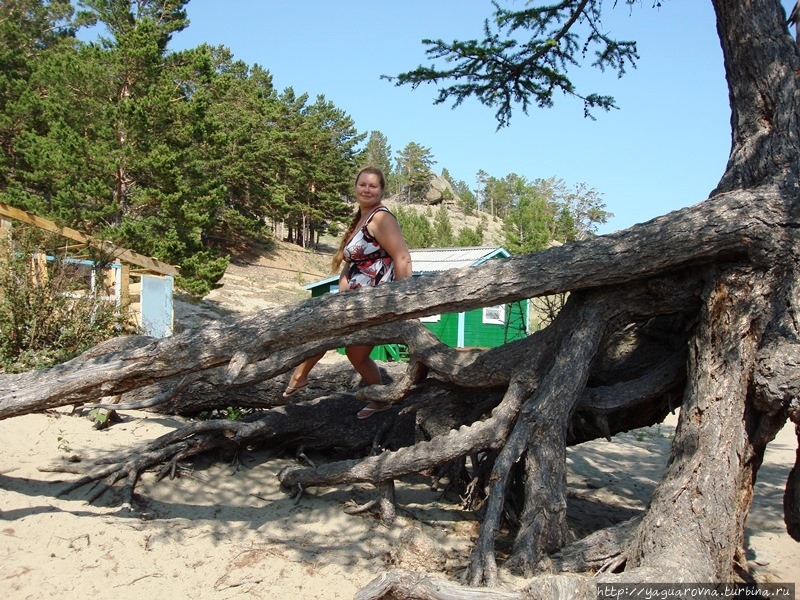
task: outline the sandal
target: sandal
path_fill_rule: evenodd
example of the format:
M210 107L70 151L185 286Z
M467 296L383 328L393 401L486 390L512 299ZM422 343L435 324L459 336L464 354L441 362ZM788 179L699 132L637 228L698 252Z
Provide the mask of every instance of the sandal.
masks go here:
M307 387L308 383L298 386L293 386L289 385L285 390L282 395L285 398L287 398L296 392L303 389L303 388Z
M375 402L371 402L359 411L356 415L358 419L365 419L373 415L374 413L384 411L389 409L393 406L390 404L380 404Z

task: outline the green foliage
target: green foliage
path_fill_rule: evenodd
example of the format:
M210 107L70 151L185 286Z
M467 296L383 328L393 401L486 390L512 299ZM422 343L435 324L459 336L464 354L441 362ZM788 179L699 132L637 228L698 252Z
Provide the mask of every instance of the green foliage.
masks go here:
M454 235L452 225L446 208L442 204L433 214L429 208L425 213L418 213L415 209L398 206L394 211L409 248L423 248L457 246L461 247L482 245L486 224L485 219L474 229L466 226L459 230L458 236Z
M433 175L431 168L435 162L430 150L414 142L410 142L398 155L395 178L398 188L396 192L405 197L406 201L411 202L424 198Z
M403 209L403 207L396 207L395 214L407 244L409 248L427 248L436 245L434 230L428 218L412 209Z
M228 257L219 257L211 250L202 250L186 258L183 262L181 271L177 279L177 284L191 295L201 297L207 294L211 289L211 282L216 282L222 277L228 265Z
M367 143L364 150L359 157L360 164L365 166L369 165L377 167L382 170L387 180L387 188L391 189L389 182L393 176L391 147L387 137L379 131L372 131L369 136Z
M270 222L286 222L292 239L305 246L352 211L343 199L351 192L358 145L366 136L357 132L351 118L321 96L313 102L289 89L279 96L267 71L233 60L229 50L205 45L178 52L168 52L171 35L187 27L186 0L130 2L126 0L80 0L75 25L97 25L103 36L95 42L80 43L69 26L73 8L68 0L12 0L0 4L0 155L0 200L182 268L177 284L191 293L203 293L213 286L224 271L228 253L254 242L268 241L272 236Z
M506 248L513 253L522 253L539 251L545 248L552 238L552 229L556 210L554 201L549 197L547 188L540 182L532 185L524 178L512 174L503 181L502 187L505 204L503 211L505 215L503 229L506 239Z
M584 183L579 183L572 190L568 190L561 198L561 210L558 229L564 242L571 239L583 239L595 234L599 224L605 224L614 214L606 210L601 194Z
M19 138L27 131L23 125L39 126L41 122L36 112L37 96L31 85L30 80L38 62L59 47L69 48L73 39L69 21L74 10L69 0L55 0L45 3L40 0L4 0L0 5L0 189L13 188L15 192L25 188L18 179L27 166L18 149Z
M465 182L461 180L451 182L456 195L458 196L458 206L463 210L465 215L470 216L474 214L478 209L478 198Z
M70 359L98 343L128 330L128 315L126 310L117 307L114 302L102 298L101 290L88 288L85 284L88 268L67 259L45 260L46 249L56 243L51 239L43 238L34 231L24 228L17 231L14 245L4 239L0 248L0 365L5 372L17 372L47 367Z
M60 429L57 436L57 449L63 452L68 454L72 452L72 449L67 438L66 437L64 431Z
M87 416L93 423L93 428L99 430L107 429L114 422L120 422L121 419L115 410L99 408L94 408L89 411Z
M485 219L480 224L473 229L466 226L459 230L458 236L455 241L456 246L460 247L483 246L484 234L486 226Z
M173 224L177 221L166 218L149 217L137 220L127 219L118 227L105 230L105 238L110 239L120 246L132 248L148 256L155 256L171 264L178 264L182 267L176 280L177 285L191 295L202 296L209 292L213 284L221 278L228 264L228 256L220 256L216 249L205 247L202 228L179 229Z
M277 223L283 223L290 240L306 247L315 244L323 233L336 230L352 215L351 195L356 167L367 162L381 167L387 176L387 191L413 203L426 194L435 162L430 150L412 141L393 159L388 139L378 131L360 135L351 117L321 96L312 99L289 88L278 93L267 70L235 60L228 48L205 45L170 53L171 36L187 27L186 0L75 0L5 0L0 3L0 200L181 268L176 284L194 295L206 294L224 273L228 255L255 242L269 242ZM508 178L496 179L480 172L475 193L462 181L451 182L460 206L468 216L480 208L506 222L508 239L521 251L556 240L580 239L609 217L595 191L577 188L537 206L515 191ZM445 212L429 219L408 212L403 228L411 247L482 243L485 226L454 232ZM76 28L95 25L102 35L88 44L75 39ZM497 27L512 30L513 12L497 11ZM535 21L531 12L522 11L514 26L524 29ZM553 14L565 14L574 1L555 6ZM590 18L596 0L590 1L584 18Z
M544 249L553 241L563 243L582 239L593 234L598 224L604 222L611 214L605 211L600 194L581 183L570 190L563 181L555 178L539 179L532 182L515 174L510 174L501 180L482 173L482 196L493 214L497 214L503 218L503 230L507 249L513 253L535 252Z
M365 136L357 133L352 118L319 95L314 104L304 107L302 112L303 120L300 129L302 154L297 162L300 168L296 172L297 192L295 210L291 213L296 219L301 245L308 246L315 241L315 237L327 229L330 221L343 222L351 216L353 210L341 200L351 193L354 186L352 178L355 168L358 144L362 142Z
M208 420L217 419L235 421L254 412L254 409L244 409L240 407L229 406L224 409L216 409L208 411L203 411L197 414L196 418L203 421Z
M437 246L444 247L452 247L455 243L455 237L448 213L443 203L440 205L435 214L433 227L434 231L434 237Z
M608 69L615 71L621 77L639 58L635 42L616 40L608 36L601 22L602 0L562 0L546 6L527 5L519 10L503 9L497 3L492 24L487 20L483 39L462 41L424 40L428 57L434 61L439 60L449 67L422 66L389 79L395 80L397 86L407 84L415 88L423 83L442 84L449 81L452 85L443 85L438 89L437 104L452 100L455 107L472 96L486 106L495 108L499 128L508 125L514 105L520 104L526 114L531 103L540 108L551 108L556 91L583 101L585 116L592 118L592 108L607 110L615 107L613 97L579 91L569 77L570 68L579 66L584 56L596 56L592 66L604 71ZM639 0L625 0L625 5L632 5Z
M242 409L238 407L228 406L225 410L222 416L225 420L235 421L240 419L244 413Z

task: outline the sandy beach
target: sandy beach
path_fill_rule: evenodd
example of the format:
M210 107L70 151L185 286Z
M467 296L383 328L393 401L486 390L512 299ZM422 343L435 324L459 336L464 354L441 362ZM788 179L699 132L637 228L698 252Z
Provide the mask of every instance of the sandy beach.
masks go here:
M105 495L92 505L85 502L93 490L82 489L57 498L65 483L75 476L47 471L52 463L87 460L149 440L180 425L182 420L137 412L122 412L123 421L104 431L94 430L89 420L66 409L0 421L4 450L0 459L0 532L2 537L0 579L7 599L64 598L126 599L143 598L232 599L259 598L347 599L381 572L396 565L415 569L413 558L399 550L403 535L420 531L446 549L442 571L451 575L463 568L477 524L420 477L398 484L398 519L391 527L382 524L369 514L351 516L342 512L345 502L354 499L362 503L373 496L371 486L311 489L296 502L279 488L275 473L293 461L261 450L242 454L238 466L224 460L210 461L181 470L178 478L156 482L150 472L141 481L134 510L119 505L119 498ZM586 499L607 504L608 512L596 516L601 521L643 509L666 461L675 419L660 425L569 449L571 505ZM773 581L800 582L799 546L784 532L781 503L784 483L794 457L794 431L787 426L771 446L757 486L754 507L748 523L748 559L761 579Z

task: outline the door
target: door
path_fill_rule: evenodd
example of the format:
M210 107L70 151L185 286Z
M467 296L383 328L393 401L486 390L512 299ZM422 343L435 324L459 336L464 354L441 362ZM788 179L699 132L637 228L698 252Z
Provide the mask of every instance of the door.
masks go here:
M169 276L160 276L142 275L141 280L141 324L144 334L158 338L171 336L173 332L173 278Z

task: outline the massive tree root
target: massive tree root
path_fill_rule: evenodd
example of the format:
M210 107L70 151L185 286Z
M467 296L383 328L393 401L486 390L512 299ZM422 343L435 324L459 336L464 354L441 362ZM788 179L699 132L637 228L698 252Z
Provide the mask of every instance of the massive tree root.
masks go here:
M280 483L297 494L307 487L369 481L378 487L383 516L390 518L393 480L412 473L450 473L450 485L461 485L466 507L478 508L483 522L465 576L469 585L495 585L499 567L495 546L500 530L509 526L516 536L507 566L554 587L588 594L595 587L582 575L546 574L559 567L603 572L602 581L729 579L737 562L752 486L765 445L785 420L796 398L797 360L794 245L784 246L786 260L776 267L769 254L781 229L776 196L759 194L759 211L745 226L730 218L747 200L737 193L670 217L688 231L660 237L663 223L658 220L622 234L480 268L480 273L453 273L425 281L402 281L387 287L309 301L295 308L264 311L232 325L191 332L167 340L131 339L102 346L50 371L0 377L0 417L120 395L114 409L140 408L185 414L231 405L261 408L240 421L215 420L193 423L98 465L64 490L99 483L95 496L123 481L123 501L132 502L136 481L145 470L157 468L161 477L174 472L178 463L204 452L268 446L301 452L310 448L344 452L348 460L286 469L279 474ZM585 539L580 561L567 544L565 446L656 423L681 405L681 417L670 466L644 519ZM490 350L458 351L444 346L411 317L569 290L569 300L552 325L521 340ZM281 399L282 374L309 355L342 345L389 342L406 343L413 359L406 369L394 364L385 369L389 385L359 388L349 371L320 368L302 401ZM393 408L361 422L354 416L365 399L391 400ZM795 474L787 490L789 518L796 512ZM677 546L683 529L693 536L690 546ZM674 237L683 235L693 254L686 254ZM704 219L724 217L711 233ZM648 248L634 251L641 239L648 239ZM586 266L604 251L606 260ZM728 466L720 477L720 459ZM481 282L499 281L490 289Z
M642 520L624 523L624 535L610 540L605 532L587 549L584 539L580 555L599 546L618 548L624 560L613 561L617 568L626 562L624 573L606 573L592 579L570 575L539 575L515 595L497 597L530 598L551 597L553 590L577 597L593 597L598 584L639 582L657 583L735 581L735 568L742 568L743 522L751 501L751 488L745 484L753 481L764 447L782 425L780 402L771 404L775 414L756 411L748 400L755 391L748 377L760 353L755 332L774 322L770 307L765 306L768 282L777 280L747 269L730 269L710 282L704 303L703 318L692 341L689 386L676 433L669 465ZM394 571L371 582L358 597L364 600L406 595L431 600L459 597L457 585ZM543 484L545 468L529 474ZM784 310L789 305L778 301L772 309ZM490 594L475 597L493 598ZM725 328L718 320L725 319ZM602 556L614 556L607 551Z

